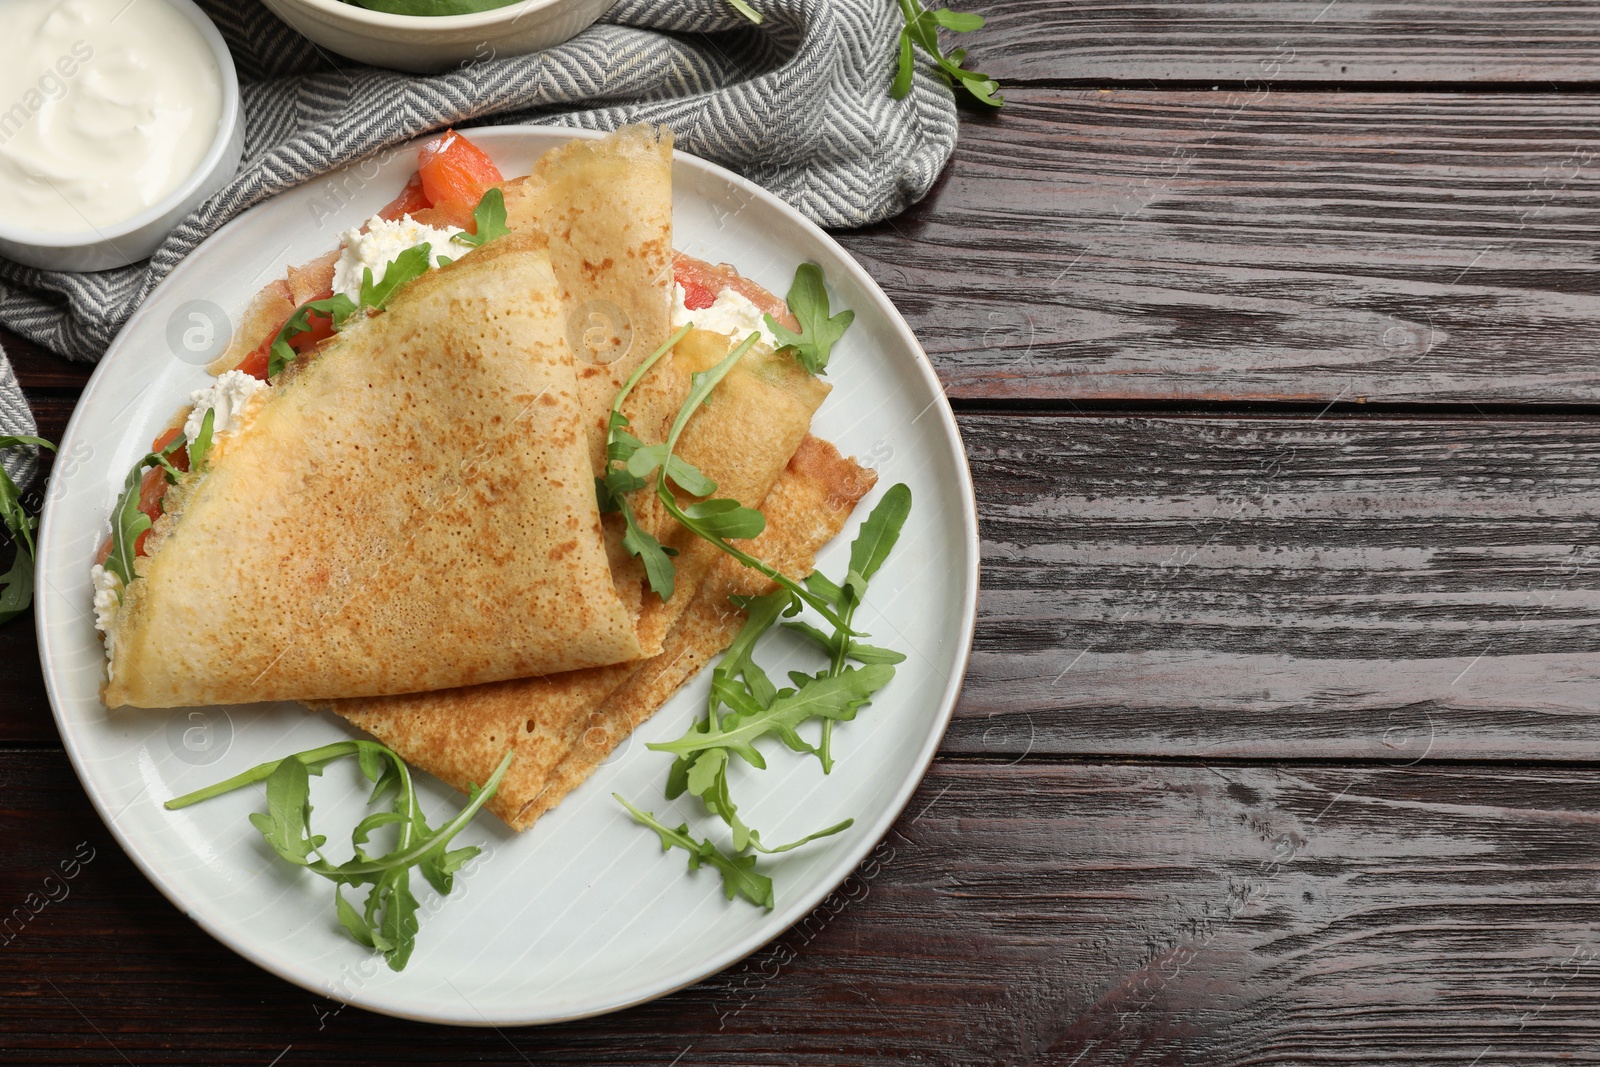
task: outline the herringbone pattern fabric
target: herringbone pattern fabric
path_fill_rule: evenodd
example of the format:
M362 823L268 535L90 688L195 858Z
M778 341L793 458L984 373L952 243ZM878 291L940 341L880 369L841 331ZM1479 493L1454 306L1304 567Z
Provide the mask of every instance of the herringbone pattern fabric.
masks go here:
M71 358L94 361L152 288L202 239L245 208L327 171L446 125L519 122L607 129L643 120L673 127L680 148L745 173L824 226L854 227L894 215L924 195L954 149L957 121L952 93L931 71L920 69L910 97L896 102L887 96L901 19L893 0L760 0L767 22L753 27L721 0L621 0L601 23L558 48L533 56L502 59L488 55L460 70L427 78L370 68L324 53L282 24L255 0L201 0L233 50L241 79L247 130L244 162L236 179L182 223L149 261L119 270L86 274L39 271L0 259L0 324Z

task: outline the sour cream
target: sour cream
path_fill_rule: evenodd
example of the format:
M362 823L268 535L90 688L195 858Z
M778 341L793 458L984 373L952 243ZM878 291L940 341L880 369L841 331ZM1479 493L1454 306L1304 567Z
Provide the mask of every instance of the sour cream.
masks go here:
M94 592L93 602L96 629L104 636L109 676L109 662L112 658L113 630L120 601L122 582L117 575L100 564L95 564L91 570L91 579Z
M375 215L361 228L353 228L342 235L344 246L336 264L332 285L334 292L343 294L358 303L366 270L371 269L373 284L381 282L385 276L388 264L397 256L408 249L424 243L429 244L428 269L435 269L441 256L452 260L472 250L472 245L452 240L466 231L455 227L435 227L416 221L408 214L393 222Z
M0 0L0 222L29 230L63 234L91 231L124 222L159 203L194 174L216 138L223 108L222 77L213 54L195 24L163 0Z
M708 308L690 310L685 306L686 295L682 285L675 285L672 323L674 330L692 321L697 328L732 336L737 341L743 341L752 331L760 333L760 342L775 350L778 346L777 339L765 323L764 314L760 308L745 296L732 288L723 289Z
M206 388L194 391L191 396L192 410L186 421L183 432L187 441L196 441L202 431L207 410L213 412L213 438L235 431L241 423L241 413L250 398L266 388L266 383L239 370L230 370L225 372Z

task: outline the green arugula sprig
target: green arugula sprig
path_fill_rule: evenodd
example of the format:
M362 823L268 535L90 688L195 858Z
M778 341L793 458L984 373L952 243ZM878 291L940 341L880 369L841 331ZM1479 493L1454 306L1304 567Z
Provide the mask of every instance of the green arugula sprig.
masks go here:
M663 508L685 528L804 600L834 625L841 625L830 604L773 566L730 543L730 539L749 539L759 536L765 528L765 518L759 510L742 505L737 500L708 498L717 490L717 483L675 454L676 445L689 420L731 370L759 340L759 334L753 332L716 365L691 375L690 389L663 444L634 447L625 464L628 474L641 482L657 471L656 494ZM679 504L669 485L669 480L690 495L708 497L684 507Z
M280 858L334 882L336 917L354 940L383 954L391 970L403 970L413 951L419 927L418 903L409 886L413 867L443 896L452 892L454 873L481 852L475 845L451 850L447 846L496 791L515 754L509 751L481 789L469 783L467 805L435 831L422 814L408 766L396 752L377 742L354 740L338 742L268 762L213 785L165 802L171 811L265 780L267 811L250 815L250 821ZM353 858L335 865L321 855L327 837L312 832L309 779L335 760L355 755L365 777L374 784L368 805L392 798L392 809L361 818L351 833ZM388 853L373 854L367 850L373 833L384 826L396 827L395 845ZM360 911L343 897L342 886L371 886Z
M104 564L106 569L116 574L125 588L136 577L134 563L139 536L152 527L152 520L139 508L143 475L147 468L161 467L169 484L177 482L181 474L168 459L187 443L185 435L180 433L160 451L148 453L134 464L125 480L124 488L113 509L111 517L111 550Z
M329 298L308 301L293 312L276 335L269 350L268 379L277 377L287 365L297 359L297 354L289 343L290 338L313 330L309 317L313 313L331 318L335 330L340 329L359 307L341 292ZM364 297L371 280L371 269L366 267L363 288ZM392 271L399 262L398 256L387 268Z
M665 601L669 601L675 589L675 568L670 557L677 555L677 550L660 544L654 536L640 526L628 499L629 494L648 485L646 480L629 472L628 461L644 445L629 429L631 422L622 411L623 403L636 385L676 344L694 328L692 321L680 328L632 372L615 398L609 412L605 476L595 478L600 511L607 513L620 513L626 526L622 546L644 566L649 586Z
M714 867L721 874L726 895L730 901L740 894L752 903L770 910L774 905L774 892L771 878L754 870L756 856L727 856L709 840L699 840L690 835L687 821L674 830L663 824L652 814L638 809L617 793L612 796L629 811L635 820L653 830L660 836L663 852L677 846L689 852L688 866L691 871L704 866Z
M843 583L833 583L818 571L808 577L807 584L814 592L826 597L838 613L842 625L831 638L805 623L784 623L785 626L817 641L830 656L830 676L840 676L846 671L845 659L855 659L870 667L903 662L903 654L851 641L847 632L856 610L864 598L868 582L879 570L896 544L911 507L911 494L908 486L901 482L890 488L863 524L852 546L847 576ZM831 740L834 718L823 720L821 740L816 752L825 773L832 769Z
M902 99L909 94L914 70L913 49L920 46L933 59L939 72L952 87L964 90L979 102L998 108L1004 105L998 82L979 72L965 69L966 49L956 49L945 55L938 38L940 28L956 32L969 32L982 28L987 22L982 16L943 8L927 11L918 0L897 0L906 24L898 36L896 73L889 90L893 99ZM754 24L761 24L765 17L743 0L727 0L728 4Z
M715 366L692 374L689 393L675 417L665 442L647 446L629 431L630 421L620 409L636 384L693 326L692 321L679 329L631 374L614 400L609 417L606 475L596 479L600 509L607 513L621 512L626 526L622 546L643 563L650 588L666 602L675 592L674 549L664 546L640 526L626 495L649 485L650 475L656 475L656 494L664 509L682 526L793 592L834 622L831 606L767 563L731 544L729 539L751 539L766 528L763 514L732 499L709 498L718 489L717 483L674 452L678 441L695 411L760 338L752 333ZM708 498L681 507L668 483L693 496Z
M188 452L191 470L197 471L201 469L209 457L213 441L215 408L208 408L203 417L201 427L194 441L189 445Z
M853 310L845 310L830 317L829 300L820 266L807 262L799 265L785 301L802 328L798 335L767 314L764 321L780 343L779 352L790 352L810 374L819 375L825 373L832 346L853 322Z
M491 188L486 192L473 212L476 232L456 234L452 239L474 247L478 247L498 237L509 235L511 231L507 225L507 215L502 191L498 188Z
M6 471L0 466L0 517L16 544L16 555L10 568L0 575L0 623L7 622L21 614L31 604L36 546L33 538L39 520L28 513L23 503L21 490ZM27 446L38 446L55 451L56 445L36 436L14 435L0 435L0 449Z
M773 907L771 879L755 870L756 853L777 854L843 831L854 824L850 818L784 845L767 846L739 814L729 788L728 767L734 755L760 770L767 764L755 742L774 735L793 751L818 755L825 774L832 770L831 731L834 722L851 720L893 676L903 654L858 642L848 623L865 595L867 583L888 557L910 512L910 489L900 483L889 490L862 525L853 544L846 581L836 584L816 571L806 581L836 608L839 619L831 636L804 621L782 623L816 642L829 655L829 665L815 675L790 673L794 688L777 688L752 655L759 641L782 619L796 615L802 603L786 588L765 596L733 599L746 613L746 621L714 670L705 714L681 738L647 747L675 754L664 793L669 801L687 793L699 798L707 813L724 821L732 836L733 855L721 852L711 840L693 838L686 823L674 831L619 797L636 820L659 833L664 847L680 847L690 852L690 869L709 864L721 871L729 900L739 893L758 905ZM823 730L818 745L807 744L798 730L812 720L820 720ZM846 666L851 658L862 666Z
M902 99L909 94L914 70L913 45L919 47L932 58L938 71L953 88L964 90L978 102L997 108L1004 105L998 82L981 73L964 68L966 49L955 49L947 55L943 52L938 36L940 28L956 32L971 32L985 25L983 16L941 8L931 11L924 8L919 0L896 0L907 23L899 35L897 69L889 94L895 99Z
M371 268L365 268L358 300L353 301L343 293L307 302L296 309L280 329L269 348L268 378L275 378L298 355L290 344L291 338L312 330L310 314L329 317L334 331L341 330L349 319L359 310L383 311L400 288L430 270L430 243L424 242L401 251L386 265L381 281L375 282ZM493 188L486 192L474 210L476 234L462 233L451 239L476 247L510 233L501 189ZM437 264L442 267L453 261L450 257L440 256Z

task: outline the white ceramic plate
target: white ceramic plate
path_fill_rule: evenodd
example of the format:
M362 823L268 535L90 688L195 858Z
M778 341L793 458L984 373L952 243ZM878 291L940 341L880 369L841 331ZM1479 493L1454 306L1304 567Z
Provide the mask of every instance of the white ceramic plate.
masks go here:
M854 308L857 319L831 358L833 390L813 430L879 471L879 486L856 513L859 521L890 484L908 482L915 502L903 536L856 618L876 639L908 654L896 678L858 719L835 729L836 767L824 778L815 760L779 750L767 771L738 775L733 787L748 820L777 842L854 816L854 828L764 864L776 882L776 910L725 899L715 871L687 873L684 852L667 853L610 798L614 790L669 821L711 826L692 799L669 805L661 794L670 758L643 745L681 735L703 705L709 678L695 678L558 809L520 836L483 814L456 841L484 847L445 899L414 877L423 916L415 955L401 974L349 939L335 922L331 884L280 862L246 821L264 803L257 787L173 813L161 802L278 756L354 735L344 722L288 704L111 713L97 699L104 653L93 625L88 570L127 471L190 391L208 381L202 366L227 337L227 322L266 281L336 245L341 230L358 224L395 195L414 168L415 152L403 150L259 205L218 232L185 260L130 320L94 373L61 443L40 536L36 608L42 664L59 729L84 787L123 847L162 893L207 931L258 965L321 995L401 1017L466 1025L545 1023L607 1012L668 993L728 966L793 925L849 874L889 828L926 770L953 709L971 643L977 594L978 546L972 488L956 426L929 362L905 323L867 273L827 235L770 194L715 165L679 154L674 166L675 245L692 256L727 262L781 295L801 260L821 263L839 307ZM523 174L539 153L582 133L518 126L470 131L506 174ZM365 800L353 766L335 765L312 789L319 829L353 826ZM456 794L429 778L422 799L433 820L461 803ZM855 522L819 556L825 573L841 574ZM763 654L779 669L791 642L770 636ZM796 645L793 667L812 664Z

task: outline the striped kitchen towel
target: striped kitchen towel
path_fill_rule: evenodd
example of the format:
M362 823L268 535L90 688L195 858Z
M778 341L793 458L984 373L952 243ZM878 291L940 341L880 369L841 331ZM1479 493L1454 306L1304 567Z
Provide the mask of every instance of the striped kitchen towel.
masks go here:
M955 147L957 119L952 91L926 66L919 67L910 95L899 102L888 97L902 17L894 0L762 0L765 23L754 27L723 0L621 0L600 23L562 46L532 56L486 59L437 76L416 76L367 67L321 51L251 0L201 0L233 50L241 81L247 133L244 162L236 179L182 222L149 260L123 269L91 273L47 272L0 259L0 324L72 359L95 361L136 307L186 253L230 218L265 198L390 146L448 125L538 123L608 130L630 122L664 123L676 132L678 147L748 175L823 226L856 227L893 215L924 196Z

